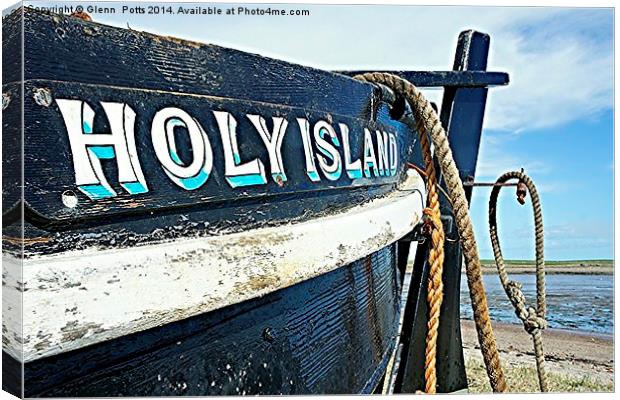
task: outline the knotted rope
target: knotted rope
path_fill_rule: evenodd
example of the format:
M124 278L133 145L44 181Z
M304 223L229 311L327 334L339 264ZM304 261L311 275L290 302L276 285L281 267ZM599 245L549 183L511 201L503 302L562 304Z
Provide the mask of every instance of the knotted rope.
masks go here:
M410 104L416 121L416 126L409 127L419 133L427 171L433 171L428 175L429 183L429 209L434 210L434 206L430 191L431 179L437 182L433 165L433 160L428 139L429 135L446 183L447 189L453 208L466 264L466 270L475 323L484 361L493 391L504 392L507 388L490 320L488 306L482 281L481 266L472 224L468 211L468 203L458 171L454 161L447 137L436 113L429 102L413 84L395 75L384 73L369 73L355 76L358 80L385 85L402 97ZM434 222L432 228L433 248L429 254L429 263L431 264L428 299L430 306L425 365L426 391L433 394L436 390L436 372L435 368L437 333L440 306L443 298L443 290L441 282L442 267L437 266L433 270L433 263L443 259L443 244L440 251L437 246L439 235L437 227L441 227L441 222L431 218ZM428 215L436 215L435 211L428 211Z
M427 178L428 193L427 198L428 205L424 212L427 233L431 238L431 246L428 256L428 263L430 267L427 294L427 303L429 307L428 330L426 338L425 359L425 393L436 393L436 352L440 313L441 305L443 301L443 271L445 234L441 220L439 197L437 190L437 180L428 136L421 133L420 138Z
M544 259L544 237L541 205L536 188L532 180L521 171L512 171L504 174L498 178L492 190L489 202L489 221L490 235L497 268L501 282L507 295L515 309L516 314L523 323L526 331L532 336L535 351L540 391L548 392L547 374L544 366L545 361L542 340L542 330L546 328L545 313L545 282ZM498 238L496 214L497 210L497 201L501 186L497 186L512 179L518 179L520 184L525 186L530 194L533 208L535 224L536 260L537 309L526 307L526 300L521 290L521 283L510 281L506 269ZM524 204L525 191L520 194L518 190L519 203Z

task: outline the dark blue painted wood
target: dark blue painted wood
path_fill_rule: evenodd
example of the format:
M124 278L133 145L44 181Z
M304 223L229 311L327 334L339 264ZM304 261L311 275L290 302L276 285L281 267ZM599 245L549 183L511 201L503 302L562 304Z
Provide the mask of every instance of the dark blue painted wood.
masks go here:
M22 14L21 9L16 9L2 19L2 26L3 36L2 45L3 49L2 56L2 81L3 85L8 83L22 81L23 66L22 62L23 56L23 35Z
M164 326L26 364L25 369L26 397L207 395L357 393L372 392L382 376L393 347L399 316L399 280L396 267L397 250L394 244L358 261L313 279L253 300Z
M55 222L89 218L106 218L118 213L157 212L166 209L250 198L266 197L293 193L329 191L337 188L382 185L394 186L401 178L411 154L414 141L404 126L389 119L387 108L383 105L379 114L380 122L369 121L342 115L285 106L203 96L196 96L79 84L35 80L25 84L25 141L24 146L25 200L30 209L41 217ZM94 133L109 133L109 124L100 105L101 100L128 104L136 113L135 135L138 153L149 191L141 194L130 194L119 185L116 160L102 161L107 177L117 196L93 201L77 190L67 128L55 99L74 99L86 101L95 111ZM315 155L315 162L321 178L321 182L314 182L307 176L301 133L296 118L306 118L312 126L319 120L330 121L340 139L339 123L346 123L350 130L349 137L352 160L362 158L364 146L364 128L368 127L375 141L376 129L397 134L399 161L395 175L353 180L349 178L344 170L338 180L330 181L321 172ZM150 132L154 114L167 106L179 107L196 119L206 132L213 154L213 168L207 182L197 190L186 190L174 184L166 174L155 154ZM233 188L226 182L223 149L218 128L212 111L227 111L236 119L239 149L242 163L257 158L265 164L267 184ZM273 129L271 117L284 117L289 123L281 146L287 181L279 184L271 177L268 153L258 133L245 114L254 114L264 116L269 129ZM191 147L186 135L179 135L177 145L188 160L192 160ZM49 107L35 102L35 93L42 89L48 90L53 99ZM78 198L78 207L68 208L61 202L64 191L72 191ZM341 146L338 152L345 157ZM313 152L319 154L315 144Z
M52 80L134 88L153 89L174 92L218 96L236 99L257 101L360 117L368 115L369 99L373 93L373 87L333 73L217 46L108 26L60 15L24 9L25 79ZM5 83L22 80L19 73L15 72L6 77Z
M3 81L2 100L2 112L3 116L2 133L2 140L3 144L2 153L3 166L2 171L3 186L2 195L2 210L3 214L16 207L21 198L22 166L22 150L21 145L23 137L22 120L23 113L22 106L22 98L23 90L21 85L6 85L14 76L20 76L23 69L22 58L23 54L22 29L19 12L15 11L4 19L2 26L3 31L2 50L3 63L2 72Z
M21 122L23 113L21 105L22 89L21 85L15 85L9 90L2 89L2 113L3 117L2 132L2 207L3 219L2 234L3 255L11 255L17 258L21 258L22 250L20 246L7 246L4 236L22 237L23 232L22 207L21 209L22 155L21 147L23 131ZM23 68L22 62L22 26L19 22L21 13L14 12L2 20L3 37L2 44L2 75L3 83L10 81L11 77L20 75ZM17 397L23 397L23 383L22 364L3 352L2 357L2 390L7 392ZM19 121L18 123L10 123L10 116ZM11 312L15 314L22 310L9 310L2 313ZM7 319L7 314L2 316Z
M419 87L455 87L459 88L470 87L486 87L507 85L509 82L509 74L501 72L496 72L461 70L449 71L410 71L388 70L359 70L355 71L334 71L350 76L371 72L385 72L397 75Z
M23 397L22 363L16 360L3 351L2 354L2 390L7 392L19 398Z
M462 182L475 175L488 89L484 88L447 88L444 95L441 111L441 118L447 129L450 144L452 149L459 149L453 154ZM459 37L454 68L456 70L467 70L482 71L486 70L490 39L488 35L474 31L465 31ZM471 187L464 187L469 200L471 196Z

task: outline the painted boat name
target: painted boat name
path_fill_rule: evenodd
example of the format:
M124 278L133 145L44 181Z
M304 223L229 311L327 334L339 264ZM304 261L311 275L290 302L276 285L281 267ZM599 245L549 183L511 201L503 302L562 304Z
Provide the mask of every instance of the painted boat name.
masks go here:
M121 187L128 193L133 195L147 193L149 189L139 161L135 137L135 112L127 103L111 102L100 102L111 128L109 133L93 133L95 111L85 101L70 99L56 99L67 130L73 159L76 186L93 201L117 196L104 174L101 159L115 159L118 167L118 180ZM322 119L312 124L305 118L295 118L303 144L306 175L311 182L318 182L322 180L319 169L326 180L335 181L341 178L343 170L350 179L386 177L394 176L398 168L398 148L395 134L378 130L363 129L363 146L361 158L353 160L350 146L349 127L343 123L338 123L339 136L332 124ZM166 175L177 185L186 190L196 190L203 186L208 180L213 168L213 151L209 137L197 119L179 107L166 107L156 112L151 123L151 139L156 156ZM228 111L211 111L219 130L225 169L224 174L226 182L233 188L255 185L264 185L268 182L264 161L258 158L242 163L237 140L237 119ZM288 179L283 162L282 143L289 126L289 120L278 116L271 117L273 129L269 130L264 116L253 114L244 114L262 140L268 155L272 180L280 185ZM190 141L193 158L191 162L183 162L179 156L174 132L176 127L185 128Z

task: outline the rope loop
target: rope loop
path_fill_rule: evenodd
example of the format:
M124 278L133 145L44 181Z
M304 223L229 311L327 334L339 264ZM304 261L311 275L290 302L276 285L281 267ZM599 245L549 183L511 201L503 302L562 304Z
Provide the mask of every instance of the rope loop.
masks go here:
M544 364L544 353L542 343L542 331L548 326L545 317L545 282L544 259L544 240L541 203L536 188L532 180L522 170L507 172L498 178L492 190L489 202L489 229L496 265L501 283L510 301L514 307L516 315L522 322L527 333L531 335L533 340L537 366L540 391L548 392L547 376ZM503 183L512 179L518 179L517 194L517 201L521 204L525 204L525 195L529 192L533 208L535 227L536 257L536 285L537 291L536 302L537 308L527 307L525 297L521 289L522 285L516 281L509 281L499 241L496 215L498 197Z
M428 183L428 207L434 210L432 218L437 218L432 227L432 246L429 252L429 287L427 299L430 308L426 342L425 379L426 393L436 393L436 350L440 308L443 295L442 275L444 252L443 245L445 238L440 218L438 188L431 143L446 184L449 199L452 205L463 251L470 294L474 311L474 319L488 376L494 393L507 391L507 386L501 365L496 343L491 324L488 306L481 275L481 265L471 219L468 210L468 203L460 176L454 160L446 134L437 114L430 103L413 84L395 75L387 73L367 73L353 77L364 82L381 84L389 88L408 102L411 107L415 123L406 122L410 130L419 135Z
M532 307L526 307L526 300L521 288L522 287L521 283L513 281L509 281L506 290L508 296L515 310L516 315L522 322L526 331L531 334L538 330L544 330L547 325L546 320L538 315L537 311Z
M505 392L507 387L490 319L489 310L482 280L482 268L472 224L468 209L469 205L452 153L445 131L433 107L416 86L398 76L387 73L368 73L355 76L357 80L384 85L406 100L411 107L415 123L406 122L411 131L419 134L428 186L428 206L424 211L425 221L432 240L428 261L430 268L427 301L430 308L426 342L425 379L427 393L436 393L436 350L440 308L443 297L442 273L444 256L443 247L445 238L440 217L438 192L441 188L437 183L433 156L437 158L453 210L462 248L477 334L490 383L494 392ZM519 179L517 198L521 204L525 204L525 189L529 191L532 201L536 230L536 264L537 308L527 308L520 284L508 280L497 234L496 209L497 197L501 186L497 185L493 188L489 203L489 220L491 240L501 282L526 330L531 334L534 342L541 391L547 391L547 387L541 331L546 328L545 312L544 254L542 212L535 185L523 171L511 171L498 178L497 183L502 183L514 178ZM430 152L432 143L434 154Z

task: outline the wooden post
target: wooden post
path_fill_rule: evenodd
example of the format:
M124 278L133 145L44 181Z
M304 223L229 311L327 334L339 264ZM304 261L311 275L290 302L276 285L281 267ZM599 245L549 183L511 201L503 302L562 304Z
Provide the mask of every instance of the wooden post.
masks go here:
M450 204L442 194L442 213L447 240L445 246L444 279L444 300L442 306L437 351L437 391L441 393L457 391L468 388L463 355L460 325L460 286L462 262L460 243ZM483 86L473 87L446 85L440 115L442 123L447 132L455 160L462 180L475 174L487 93L487 88ZM427 252L426 244L421 246L417 253L403 326L401 364L397 375L394 392L413 393L424 388L424 366L425 342L428 311L426 301L428 275ZM486 71L486 66L490 39L488 35L474 31L464 31L459 36L453 70L458 71ZM467 198L471 199L471 187L465 187Z

